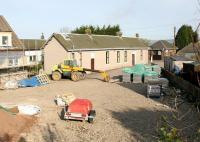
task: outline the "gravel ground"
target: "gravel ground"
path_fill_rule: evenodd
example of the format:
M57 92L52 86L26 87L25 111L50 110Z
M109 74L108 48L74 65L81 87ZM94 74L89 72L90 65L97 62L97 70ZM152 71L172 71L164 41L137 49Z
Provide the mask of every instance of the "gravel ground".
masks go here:
M136 84L110 83L102 82L99 75L95 74L91 74L84 80L77 82L73 82L69 80L63 80L56 82L52 81L52 83L48 85L40 87L12 90L0 91L0 103L6 105L29 104L38 105L42 110L40 115L38 124L31 129L29 133L22 135L20 140L24 142L63 142L67 141L74 142L99 142L106 141L110 142L115 141L115 142L144 141L155 141L157 120L159 119L161 115L166 114L172 110L159 105L159 100L146 98L144 95L146 91L144 86L140 84ZM68 93L73 93L78 98L86 98L91 100L97 113L97 114L94 124L89 124L88 122L70 121L65 121L60 119L61 108L56 106L54 102L54 97L57 95L62 95ZM114 77L121 74L120 70L114 70L109 73Z

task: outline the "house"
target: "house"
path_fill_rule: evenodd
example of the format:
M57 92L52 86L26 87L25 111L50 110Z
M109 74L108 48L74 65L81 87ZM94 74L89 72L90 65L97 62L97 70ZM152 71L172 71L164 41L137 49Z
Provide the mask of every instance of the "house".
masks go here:
M160 40L154 43L149 47L151 47L149 53L151 58L152 56L153 60L160 60L164 59L164 56L168 56L175 55L176 53L176 48L177 50L176 46L174 49L174 46L172 44L165 40Z
M25 53L26 61L28 65L36 65L41 63L43 59L41 58L43 58L42 54L42 50L41 49L44 44L45 44L46 40L44 39L21 39L21 40L24 45L24 49Z
M171 72L180 73L180 71L184 70L183 69L183 64L186 63L190 63L194 62L194 61L183 56L173 55L175 56L166 56L164 59L164 68L169 71Z
M179 55L181 55L194 60L200 61L200 43L199 42L194 44L192 43L191 43L183 48L176 53Z
M1 73L6 70L11 69L18 67L19 68L26 65L24 58L23 44L20 40L16 34L12 29L6 20L3 16L0 16L0 73Z
M102 70L109 70L123 67L128 66L132 66L136 64L141 64L139 63L148 64L148 51L149 47L144 43L144 41L138 38L127 37L117 36L102 35L80 34L68 34L54 33L47 41L44 46L44 69L46 73L50 74L54 65L60 63L65 59L76 59L79 65L85 68L88 68Z

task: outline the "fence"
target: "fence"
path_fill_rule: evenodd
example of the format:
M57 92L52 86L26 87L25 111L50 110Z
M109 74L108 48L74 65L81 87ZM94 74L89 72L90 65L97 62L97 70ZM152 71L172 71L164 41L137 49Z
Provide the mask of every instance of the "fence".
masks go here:
M190 100L195 101L195 100L200 101L200 88L185 80L177 76L170 72L163 69L162 72L162 73L172 84L185 91L189 96L188 96Z

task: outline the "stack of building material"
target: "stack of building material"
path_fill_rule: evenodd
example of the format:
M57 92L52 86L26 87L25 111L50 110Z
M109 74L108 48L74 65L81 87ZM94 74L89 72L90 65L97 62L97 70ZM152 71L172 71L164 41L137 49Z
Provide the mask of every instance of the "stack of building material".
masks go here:
M156 97L160 97L161 95L161 86L159 85L152 85L148 84L147 87L147 97L156 96Z
M153 71L146 71L148 72L144 72L143 78L143 82L146 83L148 83L148 81L154 79L158 79L159 74L157 72Z
M147 82L147 80L152 79L158 78L159 74L160 76L161 68L157 65L147 65L141 64L137 64L133 67L129 68L124 68L123 71L123 82L129 82L138 83Z
M62 96L57 96L55 97L55 101L58 106L63 106L71 104L70 103L76 99L76 97L71 93L67 93L69 94L66 94Z
M148 83L147 88L147 95L150 94L151 95L155 92L156 92L155 95L159 95L156 93L161 93L163 90L164 92L168 89L169 83L169 81L165 78L159 78L155 79L150 79L146 82ZM152 91L153 92L148 92L148 91Z
M165 88L167 88L169 85L169 81L165 78L158 78L156 79L149 79L147 83L151 85L160 85L164 87Z
M133 75L133 81L131 82L136 83L142 83L142 75L134 74Z
M157 74L160 75L161 73L161 67L160 67L157 65L153 65L152 67L152 71L159 73Z
M10 80L8 81L4 84L2 89L17 89L18 87L18 82L15 80Z
M161 83L162 89L164 91L166 91L167 90L169 86L169 82L168 79L164 78L159 78L159 82Z
M132 81L131 76L132 78L131 74L127 73L123 73L122 77L122 81L126 83L131 83Z
M20 72L10 73L6 73L0 74L0 88L4 89L6 83L9 84L11 80L12 81L14 81L12 80L17 81L24 79L28 77L28 72L26 71L22 71Z

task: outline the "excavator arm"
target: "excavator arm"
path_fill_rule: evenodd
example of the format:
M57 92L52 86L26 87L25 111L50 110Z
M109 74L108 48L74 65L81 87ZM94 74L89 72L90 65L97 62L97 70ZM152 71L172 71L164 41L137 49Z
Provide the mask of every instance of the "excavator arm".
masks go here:
M110 77L108 73L106 71L96 70L85 68L83 68L83 71L88 71L93 72L100 73L103 78L103 79L105 82L109 82L110 81Z

